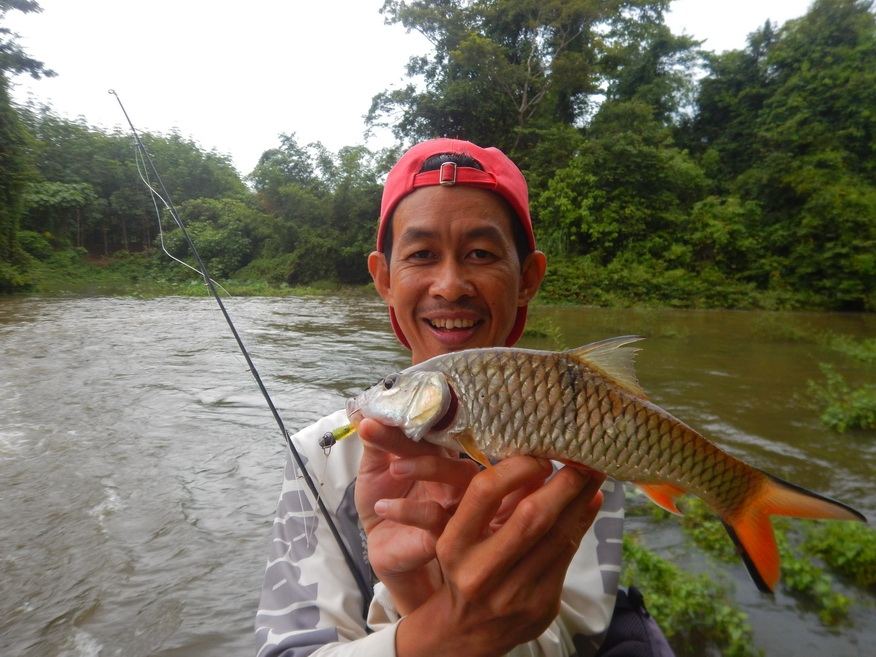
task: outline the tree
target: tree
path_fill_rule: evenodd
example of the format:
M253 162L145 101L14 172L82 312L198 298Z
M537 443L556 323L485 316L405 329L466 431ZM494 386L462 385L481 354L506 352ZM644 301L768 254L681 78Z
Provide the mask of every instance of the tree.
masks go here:
M499 146L527 168L527 155L540 133L552 126L580 124L592 107L592 98L600 94L601 60L611 38L623 40L622 25L633 25L644 17L661 22L667 0L455 0L402 2L387 0L382 9L388 23L399 23L426 36L435 50L428 56L413 57L407 66L408 77L422 81L422 89L413 83L400 90L382 92L374 97L367 119L370 126L391 124L399 139L415 139L445 135Z
M9 75L17 75L26 72L36 79L54 76L54 72L46 68L43 63L28 56L14 40L19 36L12 32L8 28L0 26L0 72ZM15 10L25 13L37 13L43 11L38 3L32 0L0 0L0 22L9 10Z
M89 185L96 196L82 225L79 243L91 252L107 254L119 249L134 250L150 248L155 232L155 209L138 171L131 136L120 132L108 133L90 126L82 119L73 121L56 116L48 107L31 108L21 113L35 138L31 156L43 182L59 185ZM250 194L226 156L204 150L192 141L173 133L168 136L145 134L141 138L155 161L173 201L179 204L195 198L245 198ZM40 206L34 206L28 216L28 225L39 230L53 230L51 215L40 216Z
M94 205L97 199L94 189L87 183L69 183L34 181L27 185L24 195L23 202L25 209L23 226L28 229L40 231L48 230L56 238L66 241L72 236L77 246L82 246L85 215Z
M666 261L674 251L683 250L686 219L692 207L702 196L706 188L706 178L694 161L683 151L674 146L670 129L660 122L651 106L641 100L604 103L588 131L588 138L567 166L557 171L543 192L535 196L532 203L542 241L550 251L572 255L588 253L604 265L625 252Z
M0 291L9 291L27 285L26 259L18 243L16 235L20 219L22 195L26 182L31 174L28 156L29 137L12 104L8 92L9 76L26 72L36 78L54 74L44 67L42 63L29 57L15 42L16 35L7 28L0 26ZM39 5L31 0L0 0L0 21L11 10L18 10L26 13L40 11Z
M756 265L760 285L810 290L837 308L862 309L873 303L876 264L872 255L876 250L876 112L876 24L870 0L817 0L804 17L786 23L774 36L768 27L752 36L746 53L726 56L726 78L704 83L704 112L698 119L699 125L712 124L698 135L719 172L732 176L725 186L744 200L756 201L763 210L755 233L769 248L769 255ZM721 95L721 89L735 91Z

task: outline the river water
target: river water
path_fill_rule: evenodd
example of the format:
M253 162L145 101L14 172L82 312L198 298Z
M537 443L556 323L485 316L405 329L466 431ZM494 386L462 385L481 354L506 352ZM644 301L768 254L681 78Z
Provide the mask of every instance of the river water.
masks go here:
M213 301L193 298L16 298L0 302L0 655L53 657L224 656L253 654L252 623L257 604L270 524L282 476L284 443ZM608 310L562 307L533 309L536 322L569 346L619 334L637 333L649 337L639 358L640 379L655 401L761 468L846 501L876 519L876 440L863 433L838 436L823 429L806 399L806 379L819 379L818 362L831 362L853 383L869 376L862 365L810 342L790 340L789 326L861 336L876 336L876 317L853 315ZM228 306L290 430L294 430L341 406L344 399L406 362L406 354L390 336L383 306L367 297L230 299ZM741 566L721 565L739 601L750 614L758 645L769 655L865 655L876 645L873 599L858 592L851 625L835 632L822 627L815 615L780 593L773 602L758 595ZM651 535L666 555L685 558L683 535L670 524ZM643 529L644 519L631 519L629 527ZM546 341L532 338L527 346L546 347Z

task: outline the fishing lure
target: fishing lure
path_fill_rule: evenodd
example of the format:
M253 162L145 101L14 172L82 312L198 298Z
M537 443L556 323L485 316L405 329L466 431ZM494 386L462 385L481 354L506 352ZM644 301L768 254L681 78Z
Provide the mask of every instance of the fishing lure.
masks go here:
M343 555L345 561L355 579L363 599L363 615L366 615L373 595L371 586L367 583L357 567L349 550L343 541L320 496L316 485L306 468L303 459L295 447L279 413L217 290L220 285L212 278L174 204L159 172L131 120L116 90L111 89L107 92L115 97L133 135L138 171L142 180L149 190L153 204L158 214L159 232L163 251L174 260L193 270L204 279L205 284L218 305L244 359L281 432L298 469L315 499L319 509ZM197 266L196 268L170 255L164 247L160 212L158 206L158 200L165 207L176 225L181 231L188 246L194 256ZM152 185L149 179L150 172L155 177L159 190ZM338 440L352 433L352 429L347 434L339 435Z

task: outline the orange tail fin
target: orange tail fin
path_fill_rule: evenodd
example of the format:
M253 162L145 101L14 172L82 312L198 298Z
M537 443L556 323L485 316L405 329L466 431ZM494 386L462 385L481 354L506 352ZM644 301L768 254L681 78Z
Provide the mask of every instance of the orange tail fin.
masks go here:
M745 564L759 589L765 592L772 592L779 578L780 570L780 560L770 520L770 515L777 515L807 518L854 520L866 522L866 518L856 510L842 503L782 480L763 472L765 478L759 490L739 512L722 519L727 530L736 545Z

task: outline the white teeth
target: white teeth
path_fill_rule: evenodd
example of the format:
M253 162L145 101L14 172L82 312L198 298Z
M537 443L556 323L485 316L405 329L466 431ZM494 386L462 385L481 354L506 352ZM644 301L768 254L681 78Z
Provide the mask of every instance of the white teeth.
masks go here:
M457 319L435 319L429 320L431 325L437 328L448 329L468 328L473 327L475 323L473 320L455 318Z

